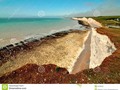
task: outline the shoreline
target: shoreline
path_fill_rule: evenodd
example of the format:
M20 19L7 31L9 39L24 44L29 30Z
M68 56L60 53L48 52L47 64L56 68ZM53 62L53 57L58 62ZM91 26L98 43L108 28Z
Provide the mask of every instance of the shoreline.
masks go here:
M1 50L0 49L0 54L2 50L4 51L3 54L5 58L2 59L1 66L0 70L4 71L4 75L7 71L8 73L10 69L12 70L15 70L28 63L32 63L40 65L49 64L54 64L60 67L66 68L70 73L73 63L74 62L76 61L76 57L78 57L77 53L82 51L81 46L85 42L82 39L83 37L84 39L88 32L89 31L72 30L68 30L70 31L65 31L56 33L45 37L39 40L36 40L36 39L31 42L28 42L28 40L24 40L24 42L17 43L15 47L12 45L9 46L9 50L8 47L8 46ZM58 47L58 54L57 52L56 54L54 50L46 51L48 47L49 49L52 48L54 49L56 47L56 51ZM59 48L59 46L55 47L57 46L53 46L56 45L60 42L61 43ZM55 44L51 42L53 42L57 40L58 38L58 42ZM43 51L43 55L42 56L42 51L40 55L40 50L45 51L45 54ZM49 52L52 52L47 54L50 56L47 58L46 56L48 51ZM63 48L64 45L64 44L66 45L63 50L61 48ZM12 58L16 58L16 60L12 60ZM51 57L51 55L53 52L54 54ZM37 59L36 57L38 57L40 56L41 57ZM65 58L66 61L65 62L63 58ZM67 41L65 44L64 42L67 40ZM61 57L61 54L65 54L63 55ZM11 67L8 70L7 68ZM63 41L61 41L62 39L63 37ZM56 58L55 60L54 62L54 58ZM5 71L4 68L6 68L6 69ZM76 46L76 47L73 46L77 45ZM8 53L8 55L5 54ZM59 54L58 55L58 56L55 55ZM50 61L49 62L49 63L46 62ZM72 48L71 50L69 49ZM50 48L49 46L50 44ZM62 47L61 46L62 45L63 45ZM19 55L20 53L20 57ZM35 57L34 55L35 53ZM37 54L38 56L36 56ZM53 57L53 61L52 59ZM30 58L30 62L29 60ZM45 44L45 47L44 46ZM46 46L47 44L47 47ZM25 53L27 54L24 54ZM21 59L23 60L20 60ZM43 59L45 60L42 60ZM10 61L7 61L8 60ZM20 64L17 64L18 63ZM2 75L2 72L1 73Z
M5 60L4 59L0 61L0 66L8 61L6 61L8 59L9 60L11 58L11 55L12 55L13 57L16 57L17 53L19 54L19 53L24 52L25 49L25 52L30 51L33 49L40 46L43 43L52 39L57 39L58 38L64 37L64 35L67 35L73 32L80 32L76 30L76 31L75 30L62 31L62 32L58 32L51 35L46 36L42 38L36 39L34 38L34 39L28 39L15 44L15 46L14 45L8 45L8 46L4 47L0 50L0 54L3 49L4 53L7 53L8 55L4 54L5 55L5 57L7 56L7 58ZM76 56L79 56L75 59L75 61L71 61L72 66L71 66L72 67L71 69L70 68L68 69L69 68L63 67L63 68L66 68L69 71L70 74L75 74L83 70L88 69L90 68L90 63L91 63L90 58L91 58L91 46L90 46L90 43L91 43L91 34L92 34L92 30L90 31L88 30L89 33L88 34L86 37L85 37L83 42L85 43L83 45L82 47L79 47L80 49L79 49L78 54L76 54ZM19 49L20 51L16 51L15 48ZM0 55L0 60L2 58L1 55ZM48 64L51 64L51 63L48 63ZM80 31L81 33L82 31ZM11 52L13 52L12 54ZM55 65L57 65L54 63ZM13 48L13 51L12 51ZM8 54L11 54L11 55ZM41 64L44 65L44 64ZM7 51L9 51L7 52ZM84 56L84 55L86 55ZM3 61L1 62L1 61ZM21 49L21 50L20 49ZM4 51L5 50L5 51ZM14 50L15 50L15 51ZM15 53L16 53L16 54ZM12 55L13 54L13 55ZM14 55L15 55L15 56ZM4 57L3 57L4 58ZM10 57L10 58L9 57ZM31 62L32 63L32 62ZM53 64L53 63L52 63ZM72 63L73 63L73 64ZM62 67L62 66L61 67Z
M47 35L43 37L36 38L32 38L26 39L22 41L20 41L17 43L6 45L2 47L0 47L0 67L1 65L1 60L5 60L10 58L12 55L12 54L17 55L17 53L29 50L31 50L36 47L48 40L53 39L60 38L66 35L67 35L67 34L72 32L72 30L67 30L69 31L63 31L54 33L50 35ZM4 53L9 52L8 54L10 55L6 57L7 56L3 57L3 56L7 54Z

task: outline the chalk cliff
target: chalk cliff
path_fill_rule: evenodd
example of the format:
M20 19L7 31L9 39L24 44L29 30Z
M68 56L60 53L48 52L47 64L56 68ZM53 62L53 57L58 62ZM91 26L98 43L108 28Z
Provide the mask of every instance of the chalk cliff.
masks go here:
M90 63L89 68L94 68L100 65L106 57L110 56L116 49L114 45L106 35L102 35L98 33L97 32L93 27L92 31L91 40L91 50Z
M97 33L96 29L99 28L103 27L102 26L102 24L91 18L88 18L88 19L84 17L85 18L73 18L73 20L77 20L82 23L78 23L84 26L88 26L90 29L90 33L88 34L92 34L88 36L91 36L85 41L89 40L91 42L86 44L91 44L90 45L91 46L88 48L89 45L86 45L87 46L83 48L86 48L86 50L83 49L85 53L83 54L87 54L87 52L90 52L90 54L89 58L85 58L90 60L81 59L88 62L85 63L83 64L85 65L87 63L89 64L89 68L94 68L98 66L103 62L105 58L111 55L116 49L114 45L110 40L108 37L109 36L98 34L100 33ZM76 73L78 72L78 70L75 72L75 70L73 70L75 74ZM88 56L86 55L82 56L84 57ZM89 50L88 50L89 48L91 49ZM87 43L83 43L85 44Z

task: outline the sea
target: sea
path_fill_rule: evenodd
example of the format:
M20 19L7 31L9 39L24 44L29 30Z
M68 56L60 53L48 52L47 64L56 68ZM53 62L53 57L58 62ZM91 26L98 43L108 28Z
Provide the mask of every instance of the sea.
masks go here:
M0 47L6 46L7 45L16 43L22 40L28 39L32 37L38 37L36 36L42 37L46 35L48 35L56 32L63 31L71 29L75 29L79 28L79 26L77 22L78 21L75 21L70 18L0 18Z

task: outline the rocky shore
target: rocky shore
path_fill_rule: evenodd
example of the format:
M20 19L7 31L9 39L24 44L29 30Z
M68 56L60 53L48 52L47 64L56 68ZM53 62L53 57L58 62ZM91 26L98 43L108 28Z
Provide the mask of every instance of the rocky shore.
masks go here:
M76 61L76 60L80 54L83 48L85 40L83 39L88 35L88 31L72 30L68 30L70 31L65 31L56 33L45 37L44 38L34 39L30 39L22 41L18 43L15 43L15 45L10 45L2 48L0 52L1 58L1 63L0 70L0 76L7 74L27 64L34 64L39 65L50 64L54 64L60 67L65 68L70 72L72 71L74 64Z
M108 36L113 43L115 43L115 45L117 49L113 54L109 56L109 54L102 62L101 61L99 66L95 66L94 68L86 69L81 70L83 71L78 71L74 74L70 74L70 73L69 69L64 66L64 68L59 65L49 64L38 65L38 63L34 62L35 63L24 64L23 66L11 71L6 67L4 69L8 70L8 72L1 76L0 79L0 83L120 83L120 72L119 68L120 61L119 63L120 54L119 50L120 42L118 38L120 38L120 33L117 29L115 33L114 30L107 28L101 27L96 29L97 33L103 34ZM1 68L6 62L7 64L8 60L17 59L17 58L21 52L25 52L21 55L26 54L32 50L34 51L36 47L39 47L40 45L45 44L51 45L50 40L54 40L59 38L62 39L59 41L64 40L62 38L69 34L73 33L77 33L75 35L76 38L78 33L83 34L85 34L84 38L86 35L85 33L88 31L82 31L82 32L78 30L70 30L68 31L63 32L52 34L54 35L47 36L43 38L37 39L21 41L20 43L16 43L15 45L10 45L5 47L0 50L0 54L1 58L0 57L1 64ZM95 43L97 39L97 43L99 41L97 37L95 40ZM80 50L78 50L79 52L79 55L77 55L77 58L80 54ZM90 62L87 61L87 62L90 66ZM80 39L81 38L77 38L76 40ZM78 53L74 53L75 55L78 54ZM62 60L68 60L66 59L68 58L64 59ZM15 64L15 62L11 62L14 64ZM10 66L10 70L11 68L13 66ZM77 49L75 49L75 52L76 52ZM37 49L38 50L40 48L37 48ZM69 54L72 55L73 53ZM107 48L108 50L110 49L108 48ZM70 34L70 36L69 39L71 36ZM106 46L106 41L105 44ZM73 43L73 45L72 48L74 45ZM80 45L82 44L77 44ZM93 60L96 61L98 60ZM92 48L94 48L93 46ZM40 50L42 50L41 48ZM96 50L98 50L97 48ZM99 53L98 55L100 55ZM104 43L104 40L103 41ZM53 44L53 41L52 42ZM61 48L60 49L61 51ZM19 59L18 60L19 62Z
M11 44L4 47L1 47L0 50L0 66L4 63L8 61L6 60L8 60L13 57L14 57L21 52L25 52L31 50L36 47L41 45L43 43L51 39L59 38L64 36L68 34L68 33L75 32L79 32L77 31L69 30L71 31L66 31L60 32L50 35L40 38L37 39L33 38L28 39L23 41L21 41L18 43L13 44L15 45Z

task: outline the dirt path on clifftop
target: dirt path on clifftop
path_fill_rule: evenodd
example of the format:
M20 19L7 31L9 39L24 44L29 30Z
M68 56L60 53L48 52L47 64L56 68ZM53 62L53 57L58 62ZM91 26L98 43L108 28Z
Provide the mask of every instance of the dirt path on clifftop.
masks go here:
M85 43L84 49L83 50L77 60L76 63L75 63L72 71L71 74L75 74L79 72L80 71L85 70L83 69L88 69L89 68L90 58L91 52L90 54L91 50L91 46L90 48L91 40L92 31L90 31L90 33Z

